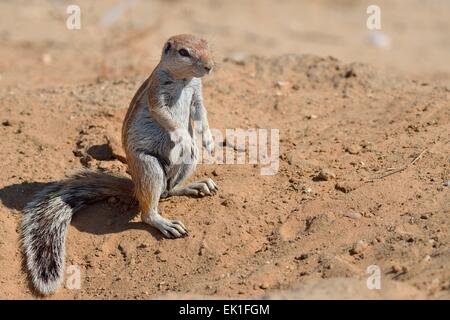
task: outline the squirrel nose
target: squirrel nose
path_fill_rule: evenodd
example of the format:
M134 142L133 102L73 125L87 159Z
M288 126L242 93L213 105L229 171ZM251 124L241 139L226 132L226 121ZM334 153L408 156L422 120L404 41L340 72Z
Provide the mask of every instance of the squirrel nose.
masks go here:
M209 62L206 63L205 62L203 66L204 68L208 73L212 70L213 66L213 64Z

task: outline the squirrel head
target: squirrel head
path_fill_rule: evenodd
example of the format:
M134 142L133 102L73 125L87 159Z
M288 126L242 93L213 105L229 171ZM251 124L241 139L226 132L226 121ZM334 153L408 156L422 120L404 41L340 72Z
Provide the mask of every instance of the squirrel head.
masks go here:
M172 77L177 79L197 77L198 78L210 73L214 65L207 41L193 35L185 34L174 36L168 39L163 49L160 65L169 72Z

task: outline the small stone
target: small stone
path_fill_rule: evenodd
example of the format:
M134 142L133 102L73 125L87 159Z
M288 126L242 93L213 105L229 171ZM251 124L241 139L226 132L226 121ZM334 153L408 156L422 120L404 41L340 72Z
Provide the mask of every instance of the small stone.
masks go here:
M134 251L134 246L130 245L132 244L126 241L122 241L118 246L118 248L126 259L130 259L131 258Z
M345 151L353 155L359 154L361 150L361 147L359 145L353 144L351 145L346 147Z
M430 255L426 255L423 260L424 262L428 262L431 261L431 256Z
M315 178L317 180L327 181L333 179L337 178L336 177L335 173L327 169L321 169L319 173Z
M352 219L358 219L362 218L362 215L360 213L354 212L348 212L350 213L345 213L344 216Z
M83 156L83 152L80 150L73 150L73 153L75 157L81 157Z
M2 125L5 126L12 126L12 124L10 120L4 120L3 122L2 120Z
M402 267L398 264L393 264L391 268L392 270L392 272L397 273L401 271L402 271Z
M360 254L364 252L368 247L367 243L363 240L358 240L354 245L352 249L351 247L350 253L351 255Z
M384 238L380 236L376 236L375 239L376 241L380 243L384 242Z
M318 116L314 114L310 114L312 115L308 115L306 118L310 120L313 120L318 118Z
M288 81L284 81L278 80L275 85L277 88L281 89L287 87L290 83Z
M222 205L226 207L230 207L233 203L234 202L230 199L225 199L225 200L221 202L221 206Z
M231 54L226 60L228 60L238 65L245 65L245 61L248 56L248 54L241 52L235 52Z
M161 254L159 255L158 256L158 260L162 262L166 262L167 261L167 257L165 255Z
M357 188L356 184L349 182L338 182L337 184L336 182L335 189L337 190L346 193L348 193L356 189Z
M313 191L311 188L307 187L303 187L302 192L306 194L312 193Z
M295 260L306 260L309 256L309 254L305 253L304 253L299 256L295 257Z
M447 187L449 187L450 185L450 180L448 180L444 182L444 186Z
M218 175L219 177L220 173L219 168L218 170L217 168L213 170L212 175L217 177Z
M259 287L264 290L265 289L267 289L269 287L267 283L264 282L260 284Z

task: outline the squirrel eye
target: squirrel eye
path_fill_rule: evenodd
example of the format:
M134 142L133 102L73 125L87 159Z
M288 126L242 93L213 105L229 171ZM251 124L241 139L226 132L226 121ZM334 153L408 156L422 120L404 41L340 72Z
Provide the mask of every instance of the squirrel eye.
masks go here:
M189 52L185 49L181 49L178 51L180 55L185 57L189 57Z

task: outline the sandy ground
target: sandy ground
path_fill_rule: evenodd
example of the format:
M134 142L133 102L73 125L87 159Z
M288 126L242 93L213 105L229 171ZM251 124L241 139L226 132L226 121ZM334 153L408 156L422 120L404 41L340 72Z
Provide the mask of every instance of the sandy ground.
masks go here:
M215 73L204 80L205 99L212 128L272 128L280 130L279 172L274 176L261 176L261 165L200 165L192 180L211 175L221 187L218 195L201 199L173 198L160 203L162 214L185 221L192 236L177 240L163 239L159 233L140 223L135 208L115 199L94 205L75 216L69 229L66 263L81 268L81 289L63 288L50 299L176 298L191 297L338 298L450 298L449 197L450 105L450 26L448 1L376 1L382 9L382 33L390 39L390 48L376 48L368 42L366 1L190 1L131 1L125 11L110 11L119 1L76 1L82 8L82 30L68 31L65 25L67 1L0 1L0 119L2 167L0 174L0 298L34 298L22 266L18 229L22 209L35 192L51 181L58 180L85 166L125 173L126 167L111 154L107 139L118 140L122 120L131 97L157 62L165 38L184 31L201 34L212 42L218 64ZM371 265L380 266L382 290L368 290L366 268Z

